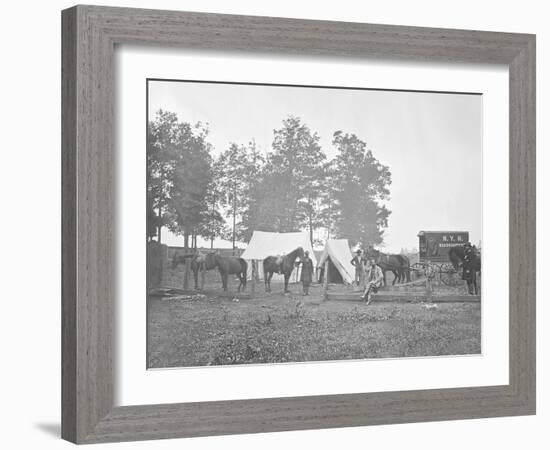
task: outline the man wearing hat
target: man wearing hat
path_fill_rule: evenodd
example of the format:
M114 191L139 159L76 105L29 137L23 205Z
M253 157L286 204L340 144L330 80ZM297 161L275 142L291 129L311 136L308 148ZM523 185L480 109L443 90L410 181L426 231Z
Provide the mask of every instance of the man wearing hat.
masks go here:
M374 258L370 257L367 263L367 271L366 288L362 298L368 306L372 300L372 294L377 292L383 281L383 274L381 269L376 263Z
M354 282L355 282L357 286L361 285L363 281L363 269L364 267L363 262L362 253L360 249L356 250L356 254L350 262L355 268L355 278Z
M305 250L304 255L302 262L302 268L301 273L300 280L303 284L303 295L305 296L309 295L309 287L311 283L312 279L313 269L314 271L312 259L309 256L309 252Z
M462 277L463 280L467 280L471 277L470 264L474 260L476 250L474 246L470 242L466 242L463 247L464 249L464 262L462 266L463 270Z

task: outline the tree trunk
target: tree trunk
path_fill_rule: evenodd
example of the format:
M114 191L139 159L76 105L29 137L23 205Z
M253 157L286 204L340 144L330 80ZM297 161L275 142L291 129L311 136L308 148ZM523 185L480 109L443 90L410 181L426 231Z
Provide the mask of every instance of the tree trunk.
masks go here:
M236 239L235 234L236 218L234 213L233 216L233 225L232 242L232 247L234 251L235 249L235 243Z
M161 217L162 211L160 206L159 205L158 212L159 224L157 227L157 239L158 243L161 243L161 227L162 229L161 221Z
M210 226L212 230L214 227L214 220L213 220L215 209L215 202L212 202L211 209L211 219ZM215 236L213 232L212 233L210 237L210 248L213 249L213 241Z
M184 234L184 249L187 250L188 250L189 246L189 234L190 233L186 232Z
M313 230L312 215L310 211L309 218L309 224L310 238L310 242L313 247Z

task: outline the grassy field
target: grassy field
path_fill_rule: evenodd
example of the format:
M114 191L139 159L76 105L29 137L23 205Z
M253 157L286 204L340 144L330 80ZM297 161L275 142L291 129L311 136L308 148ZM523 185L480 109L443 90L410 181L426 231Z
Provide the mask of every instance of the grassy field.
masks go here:
M179 300L157 297L148 297L148 366L153 368L233 364L311 361L395 357L480 354L480 303L458 303L440 304L430 310L420 303L373 303L369 305L352 301L321 301L321 287L313 286L310 297L302 297L300 285L291 285L292 294L283 295L280 283L272 283L273 293L267 294L258 286L255 298L220 297L220 288L208 285L204 296L196 299Z

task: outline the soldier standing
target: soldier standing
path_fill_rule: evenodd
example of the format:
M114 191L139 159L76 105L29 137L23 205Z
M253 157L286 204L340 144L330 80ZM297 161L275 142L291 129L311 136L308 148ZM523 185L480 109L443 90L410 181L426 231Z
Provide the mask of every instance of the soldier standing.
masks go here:
M360 249L356 251L356 255L354 256L350 262L355 268L355 279L354 281L358 286L362 284L364 271L363 270L364 266L363 265L362 251Z
M313 270L313 264L312 260L309 256L309 252L305 250L304 257L302 260L302 268L301 273L300 280L303 284L303 295L305 296L309 295L309 287L311 283L312 279Z
M465 280L469 280L471 276L470 264L473 260L475 255L475 247L473 247L469 241L464 244L464 262L462 266L463 270L462 279Z

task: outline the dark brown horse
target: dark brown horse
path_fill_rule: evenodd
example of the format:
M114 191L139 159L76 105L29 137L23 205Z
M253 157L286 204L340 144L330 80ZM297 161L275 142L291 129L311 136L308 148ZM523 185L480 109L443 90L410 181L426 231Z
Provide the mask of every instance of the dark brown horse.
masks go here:
M226 257L213 253L207 253L205 259L205 263L207 267L214 265L219 270L222 280L223 291L228 291L228 275L236 274L239 279L238 293L241 291L241 285L244 292L247 280L247 271L248 265L244 259L236 257Z
M376 264L381 268L383 275L384 286L386 286L386 272L389 271L393 272L394 278L392 284L404 282L410 282L410 262L407 256L400 254L387 254L375 249L371 246L369 246L365 253L366 258L374 258Z
M477 272L481 273L481 256L475 248L474 246L469 253L464 246L454 246L449 251L448 255L450 261L455 269L456 270L462 269L462 279L467 282L469 295L478 295Z
M296 258L301 262L304 256L304 252L302 247L299 247L286 255L280 256L268 256L263 261L263 265L265 288L266 292L271 292L270 282L274 273L283 274L284 276L284 293L288 293L288 281L295 266Z
M190 268L193 273L194 279L195 290L199 290L198 281L198 275L201 270L211 270L217 267L212 259L207 264L206 259L207 254L200 252L194 254L188 255L175 254L172 259L172 270L175 270L179 264L185 264L186 259L191 259Z

